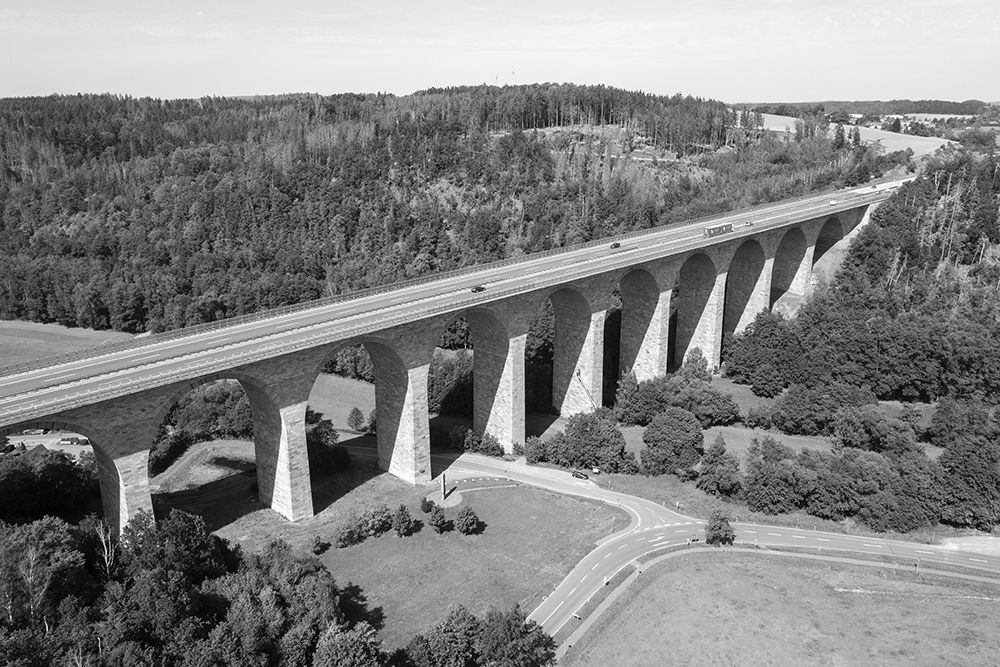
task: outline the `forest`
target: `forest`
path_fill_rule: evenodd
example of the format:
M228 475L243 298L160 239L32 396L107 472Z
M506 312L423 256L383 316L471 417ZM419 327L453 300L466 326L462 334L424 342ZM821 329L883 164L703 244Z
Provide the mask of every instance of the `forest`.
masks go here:
M0 317L133 332L174 329L428 274L785 198L826 187L865 181L909 157L882 154L860 143L834 147L822 136L797 136L792 142L757 131L747 110L735 111L716 101L683 96L663 97L599 86L538 85L434 89L408 95L295 95L254 99L163 100L91 95L0 100L0 254L5 260L0 287Z
M990 531L1000 520L1000 430L995 409L1000 400L1000 319L1000 157L995 147L984 153L960 147L940 151L927 163L923 175L879 206L852 245L832 283L813 294L792 320L764 312L745 331L724 342L724 373L762 396L777 397L772 411L749 416L751 423L789 433L831 436L836 447L831 457L793 451L774 443L762 443L749 475L767 480L770 496L743 492L750 507L775 512L802 509L822 517L856 516L876 529L906 530L939 522ZM875 407L878 399L903 401L904 409L899 418L889 418ZM921 424L918 411L907 406L919 401L937 403L930 425ZM927 456L924 443L944 450L935 460Z

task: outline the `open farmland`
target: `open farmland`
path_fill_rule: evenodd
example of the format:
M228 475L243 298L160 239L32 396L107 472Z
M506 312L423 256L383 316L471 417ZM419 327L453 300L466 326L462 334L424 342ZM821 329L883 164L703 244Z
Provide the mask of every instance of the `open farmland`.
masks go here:
M1 321L0 326L0 366L30 361L68 353L109 343L132 339L132 334L108 330L102 331L78 328L70 328L55 324L45 324L17 321Z
M862 140L866 142L879 142L887 152L901 151L911 148L916 158L932 153L940 147L949 143L947 140L937 137L922 137L890 132L872 128L859 127ZM769 114L763 114L766 129L777 132L784 132L786 128L790 128L793 132L796 119L792 117Z
M569 652L560 664L571 667L690 665L798 667L802 665L872 665L905 667L997 664L1000 641L995 629L1000 620L1000 586L913 576L910 572L744 553L719 551L666 560L644 573Z

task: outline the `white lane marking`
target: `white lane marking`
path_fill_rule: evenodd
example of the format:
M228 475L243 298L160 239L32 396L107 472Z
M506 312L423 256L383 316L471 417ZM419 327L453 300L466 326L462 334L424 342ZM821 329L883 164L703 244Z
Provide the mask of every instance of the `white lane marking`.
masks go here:
M824 538L817 538L816 537L817 541L821 541L828 542L830 541L830 539Z
M919 553L931 555L935 555L935 553L933 552L921 550L915 550L916 553Z
M688 531L686 529L684 530L679 529L674 532L679 533L687 533Z
M882 548L882 545L872 544L867 543L863 543L863 546L877 548Z
M806 539L805 536L796 535L792 535L791 537L797 539Z
M574 587L567 595L567 597L572 595L575 591L577 588L578 587Z
M605 559L611 556L612 554L609 553L605 555L604 558Z
M596 569L599 565L599 563L595 563L595 564L592 568L592 570Z
M547 617L542 621L542 625L543 625L555 614L565 601L566 600L564 600L559 602L559 603Z
M989 561L985 560L976 558L971 558L970 556L969 560L982 563L986 563Z
M769 532L768 535L773 536L781 536L780 534L772 533Z
M76 377L76 373L70 373L68 374L51 378L48 380L53 382L59 380L72 378Z
M623 549L631 545L627 544L623 544L617 549L619 550Z

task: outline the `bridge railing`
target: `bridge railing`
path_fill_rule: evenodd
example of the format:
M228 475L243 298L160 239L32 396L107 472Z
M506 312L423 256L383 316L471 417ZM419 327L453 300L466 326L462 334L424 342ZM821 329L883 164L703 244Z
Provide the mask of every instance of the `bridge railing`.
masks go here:
M704 224L725 218L760 211L765 211L776 204L803 201L845 191L828 188L823 190L775 202L755 205L649 228L640 229L613 236L476 265L436 273L313 300L154 334L138 336L128 340L104 344L67 353L4 366L0 371L0 378L92 357L103 356L230 327L372 296L450 278L487 272L493 269L529 262L538 259L601 246L614 242L644 237L667 230ZM884 192L873 192L875 196Z

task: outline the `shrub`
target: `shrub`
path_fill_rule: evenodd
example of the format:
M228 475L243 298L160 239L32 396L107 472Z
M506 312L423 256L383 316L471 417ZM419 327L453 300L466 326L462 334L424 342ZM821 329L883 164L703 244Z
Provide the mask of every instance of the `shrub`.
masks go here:
M449 432L448 446L451 450L461 452L465 451L469 430L467 427L460 425L455 425Z
M502 446L496 437L489 433L485 433L482 437L477 438L478 442L477 449L470 450L484 455L498 457L503 457L505 453Z
M526 439L524 446L524 454L526 459L526 463L531 464L535 464L545 459L545 448L544 444L538 436L531 436Z
M347 419L347 423L349 427L356 432L360 432L364 429L365 421L362 411L357 407L352 407Z
M349 453L346 448L340 445L323 445L314 438L311 442L307 436L307 449L311 474L322 475L337 473L350 467L352 461Z
M446 519L444 511L440 506L435 505L431 510L428 520L429 525L434 529L437 534L441 534L451 529L451 522Z
M525 455L525 445L518 442L512 442L512 455L519 457Z
M429 513L437 506L434 501L426 497L422 497L420 505L420 509L424 514Z
M346 548L361 543L365 537L358 529L359 518L353 517L337 527L334 532L333 537L333 543L338 549Z
M749 408L747 412L743 417L742 421L746 427L766 430L770 429L772 425L771 410L769 406L765 405L758 405Z
M361 526L361 531L365 537L377 537L389 531L394 525L394 518L392 513L386 505L381 504L366 511L362 517Z
M636 467L634 455L626 450L624 437L618 428L610 412L605 410L573 415L568 419L565 431L558 434L544 444L539 461L545 460L560 466L590 468L597 467L605 471L615 473L619 472L626 473L633 471Z
M455 522L455 526L458 531L465 535L478 534L482 529L480 521L474 510L469 506L465 506L459 511L458 516Z
M712 513L706 529L706 543L714 546L725 545L732 545L735 540L735 532L729 522L728 517L718 511Z
M835 416L838 410L845 407L856 407L877 402L876 398L870 391L837 383L833 383L824 387L812 389L801 385L792 385L784 395L777 400L772 411L772 424L785 434L827 435L831 432Z
M703 450L703 435L700 423L691 413L680 408L671 407L653 419L643 434L644 448L641 455L643 473L649 475L659 475L692 469L699 463Z
M415 527L415 523L409 511L405 505L400 505L392 515L392 526L398 537L405 537L412 534Z

